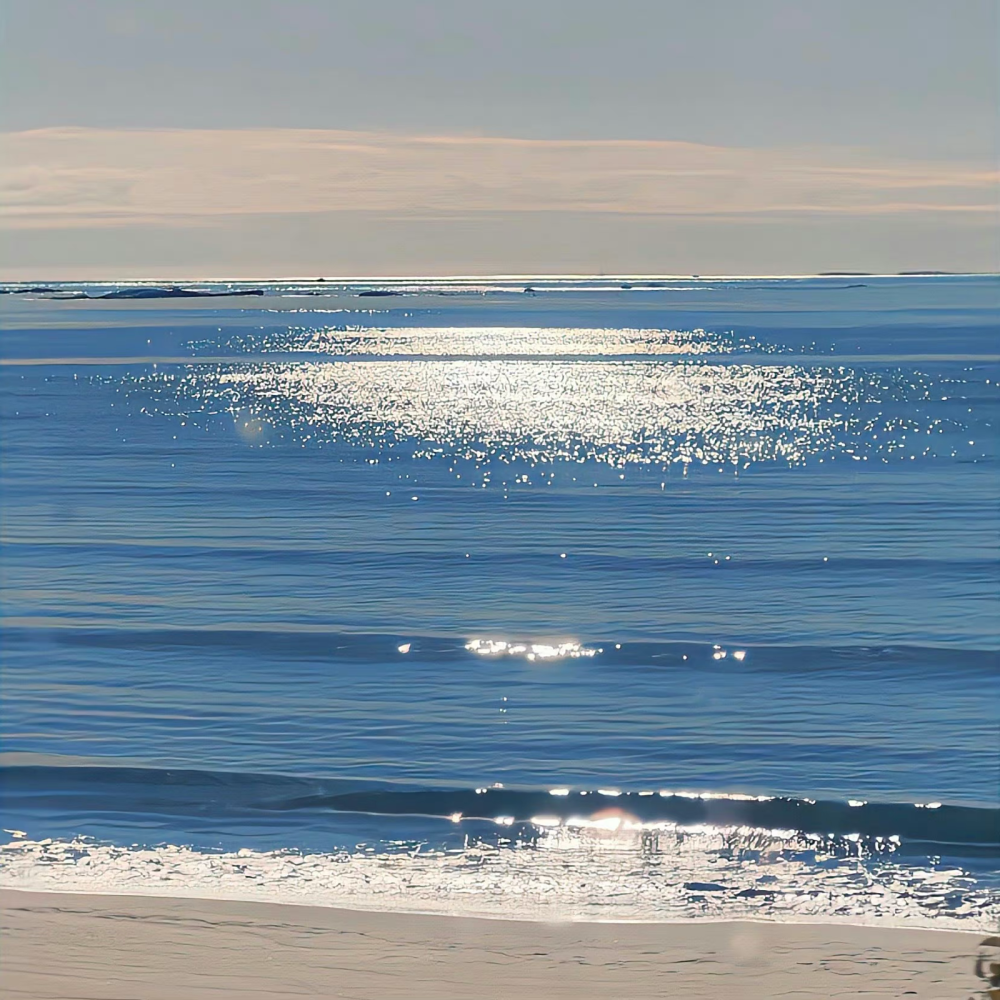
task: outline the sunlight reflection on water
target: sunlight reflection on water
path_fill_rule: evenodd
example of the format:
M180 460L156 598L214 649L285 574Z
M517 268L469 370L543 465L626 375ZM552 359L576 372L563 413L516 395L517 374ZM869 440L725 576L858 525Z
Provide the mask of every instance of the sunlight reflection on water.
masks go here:
M759 462L803 463L808 457L833 454L859 460L933 454L931 436L943 422L929 414L924 420L883 418L877 404L884 398L912 392L926 396L920 385L896 384L890 375L823 366L687 363L454 360L329 363L323 362L197 365L140 376L137 387L153 412L212 415L222 412L239 415L245 426L274 425L302 443L342 442L384 452L409 441L417 447L413 457L435 456L504 463L600 462L610 466L692 464L744 467Z

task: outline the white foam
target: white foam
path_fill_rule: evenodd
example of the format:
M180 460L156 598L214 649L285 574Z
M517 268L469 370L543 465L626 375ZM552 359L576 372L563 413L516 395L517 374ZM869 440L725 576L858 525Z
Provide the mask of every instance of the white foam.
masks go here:
M540 815L537 844L503 842L498 846L472 845L456 850L397 849L308 853L249 849L211 854L180 845L118 847L85 840L14 840L0 847L0 888L48 891L191 897L305 904L369 910L453 914L516 919L661 921L743 919L864 924L986 931L1000 919L1000 894L975 885L962 869L922 867L891 858L874 865L862 857L862 845L853 845L856 855L835 858L805 851L806 841L789 831L755 831L688 828L655 832L634 828L624 816L608 816L580 827ZM724 891L703 892L704 883L724 886ZM941 900L958 895L962 902L944 905Z

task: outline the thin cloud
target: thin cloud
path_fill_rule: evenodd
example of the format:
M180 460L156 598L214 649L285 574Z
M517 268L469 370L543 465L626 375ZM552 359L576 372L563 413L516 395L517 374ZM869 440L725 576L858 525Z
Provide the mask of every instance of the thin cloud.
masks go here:
M461 136L410 136L376 133L287 129L225 130L113 130L62 128L2 134L0 143L0 219L5 228L111 227L136 224L210 225L215 218L248 215L371 211L424 218L498 212L555 212L731 218L838 212L861 216L994 213L998 173L979 164L892 162L863 151L832 149L745 149L666 141L610 140L540 140Z

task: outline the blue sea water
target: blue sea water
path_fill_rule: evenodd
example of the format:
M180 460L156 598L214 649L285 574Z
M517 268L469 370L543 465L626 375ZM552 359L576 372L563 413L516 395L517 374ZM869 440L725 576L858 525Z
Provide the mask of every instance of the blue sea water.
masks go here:
M988 925L1000 911L1000 675L997 670L999 281L991 275L753 279L565 279L201 284L200 290L254 295L136 297L138 285L2 286L0 348L2 455L2 807L12 840L0 853L0 879L9 884L136 887L191 893L245 894L363 906L644 919L739 915Z

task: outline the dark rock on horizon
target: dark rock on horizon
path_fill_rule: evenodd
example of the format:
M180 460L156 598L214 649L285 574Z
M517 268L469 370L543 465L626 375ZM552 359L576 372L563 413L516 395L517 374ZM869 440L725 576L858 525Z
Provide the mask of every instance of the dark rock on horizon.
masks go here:
M170 298L212 297L247 296L261 296L265 294L263 289L250 289L219 291L207 291L187 289L175 286L165 288L157 287L125 288L119 289L93 296L88 297L98 299L147 299Z

